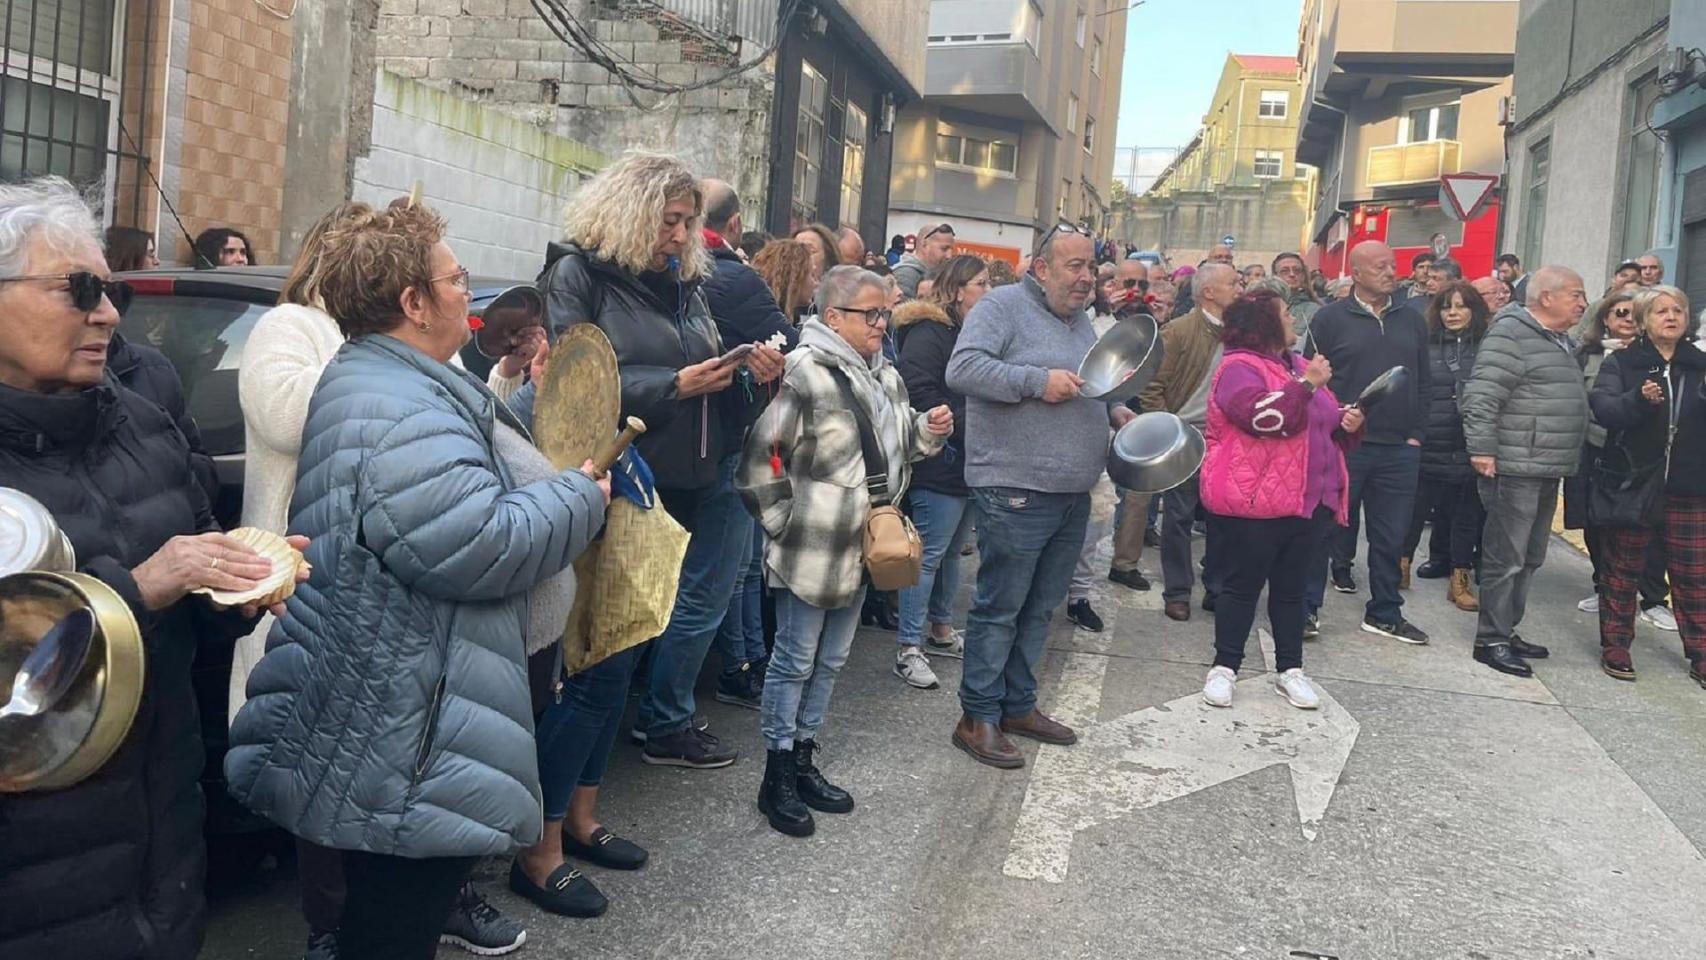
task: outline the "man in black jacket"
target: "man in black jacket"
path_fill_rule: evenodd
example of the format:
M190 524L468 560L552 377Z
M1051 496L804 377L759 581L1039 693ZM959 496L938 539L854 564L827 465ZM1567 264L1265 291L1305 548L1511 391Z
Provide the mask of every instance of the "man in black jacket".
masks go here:
M1324 355L1334 370L1329 386L1342 403L1351 403L1378 375L1398 365L1409 371L1405 385L1368 411L1364 444L1348 456L1351 523L1329 547L1334 584L1341 592L1355 592L1350 570L1355 554L1357 513L1361 509L1368 527L1370 595L1362 630L1411 644L1427 643L1427 635L1404 619L1398 586L1400 550L1411 518L1419 474L1421 446L1427 431L1425 398L1430 394L1431 366L1424 320L1414 309L1393 299L1397 288L1395 256L1386 244L1369 240L1351 250L1352 296L1324 305L1311 322L1308 353ZM1324 598L1325 572L1318 563L1310 572L1309 615L1315 616Z

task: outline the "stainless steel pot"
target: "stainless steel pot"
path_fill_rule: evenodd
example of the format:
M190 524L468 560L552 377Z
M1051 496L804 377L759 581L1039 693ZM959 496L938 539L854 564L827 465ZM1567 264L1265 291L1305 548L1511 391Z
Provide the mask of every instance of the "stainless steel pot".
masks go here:
M1159 327L1154 319L1144 313L1133 318L1118 321L1101 336L1080 364L1078 375L1085 381L1080 392L1084 397L1109 401L1122 401L1136 397L1158 372L1163 353Z
M1197 472L1204 458L1205 442L1202 433L1173 414L1166 412L1150 412L1138 416L1116 432L1110 448L1107 463L1108 474L1116 485L1141 493L1160 493L1182 484Z
M76 784L101 768L112 756L128 734L142 696L145 676L145 658L140 629L129 607L118 594L100 580L82 574L31 571L0 577L0 703L8 699L18 667L51 628L80 609L91 612L97 626L77 678L47 710L37 715L0 718L0 793L62 789Z
M75 569L75 552L69 540L44 505L23 491L0 486L0 576L27 570L71 571Z

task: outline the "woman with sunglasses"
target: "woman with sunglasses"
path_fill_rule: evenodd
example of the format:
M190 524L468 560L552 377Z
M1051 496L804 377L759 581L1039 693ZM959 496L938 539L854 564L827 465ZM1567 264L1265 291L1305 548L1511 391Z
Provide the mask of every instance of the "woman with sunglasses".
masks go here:
M468 277L443 237L445 224L431 209L415 206L352 214L327 227L313 288L347 340L319 378L306 411L290 525L316 539L306 554L317 575L290 598L248 683L249 698L233 723L225 766L231 796L306 841L340 851L346 888L337 934L338 953L344 957L431 958L475 862L482 856L507 855L541 838L541 795L525 649L532 590L555 582L602 526L610 486L577 470L543 470L521 423L483 384L451 362L470 337Z
M757 805L774 829L792 836L809 836L815 828L811 812L850 813L855 802L848 792L830 783L816 767L817 739L839 671L847 660L865 592L861 535L873 501L866 477L880 471L889 497L898 503L910 481L910 463L938 452L953 429L953 415L945 404L919 414L910 404L906 385L880 349L889 319L886 284L874 274L851 265L831 269L815 293L823 316L804 321L799 347L788 355L780 392L748 435L736 485L749 511L761 521L766 537L765 572L775 592L777 631L761 702L761 726L768 757ZM868 431L885 463L866 462L862 437Z
M44 503L74 548L80 572L100 579L128 604L143 629L146 670L142 700L124 742L102 768L72 788L0 796L0 957L194 957L205 928L202 769L205 762L189 668L198 644L229 644L252 626L258 610L217 610L193 589L249 590L272 572L269 561L218 531L186 436L159 405L120 384L107 367L111 340L131 291L111 276L101 251L98 222L73 185L56 177L0 186L0 480Z

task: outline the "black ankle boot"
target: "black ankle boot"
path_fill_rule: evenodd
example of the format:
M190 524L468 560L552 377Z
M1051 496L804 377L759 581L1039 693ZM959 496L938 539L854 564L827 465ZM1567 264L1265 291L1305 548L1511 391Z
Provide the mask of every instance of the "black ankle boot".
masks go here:
M760 810L774 829L792 836L803 837L811 835L816 827L809 810L799 797L796 786L796 756L794 751L768 750L764 777L757 803Z
M797 741L795 750L796 788L800 799L813 810L831 813L848 813L854 809L854 800L848 792L830 783L815 766L813 755L818 749L814 740Z

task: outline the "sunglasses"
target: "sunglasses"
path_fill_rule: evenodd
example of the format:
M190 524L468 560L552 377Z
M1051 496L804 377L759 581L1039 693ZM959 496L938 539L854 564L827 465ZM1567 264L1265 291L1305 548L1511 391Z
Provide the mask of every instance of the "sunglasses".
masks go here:
M920 240L927 240L939 233L947 233L951 235L955 232L951 225L946 223L942 223L931 227L921 235Z
M1613 316L1620 318L1628 318L1632 316L1632 309L1625 309L1614 309L1612 312Z
M126 312L133 299L134 289L125 281L106 280L90 272L80 271L62 275L40 275L0 278L0 283L31 281L65 281L68 285L68 292L75 307L85 314L94 312L99 306L103 297L109 300L120 315Z
M1038 244L1033 255L1033 259L1044 255L1056 236L1061 234L1090 236L1089 231L1068 223L1062 223L1055 226L1044 235Z

